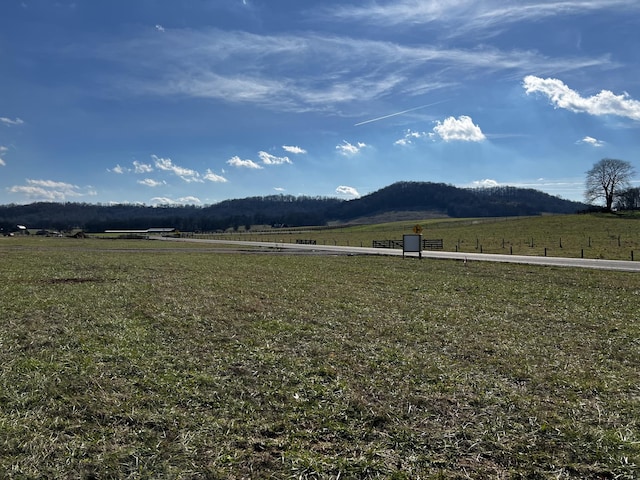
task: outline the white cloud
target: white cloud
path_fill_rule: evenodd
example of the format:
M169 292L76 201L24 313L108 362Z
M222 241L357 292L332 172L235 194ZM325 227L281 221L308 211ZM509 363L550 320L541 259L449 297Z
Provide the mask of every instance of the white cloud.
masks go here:
M154 197L151 199L151 203L157 205L177 205L196 204L200 204L201 200L197 197L193 196L184 196L186 197L181 197L175 200L168 197Z
M450 0L446 2L439 0L395 0L363 5L348 5L331 8L329 15L342 19L369 22L379 26L392 27L402 24L409 26L422 25L435 22L446 24L452 34L470 34L470 32L485 32L487 36L499 33L506 25L523 21L534 21L549 17L577 15L605 9L622 11L637 10L639 6L636 0L552 0L548 1L532 0L523 0L513 4L498 0L489 0L481 2L474 0Z
M2 157L8 150L8 148L4 146L0 145L0 166L6 166L6 162L4 161Z
M336 188L336 193L341 195L345 195L349 196L358 197L360 196L359 192L353 187L341 185Z
M173 164L172 160L168 158L162 158L152 155L154 161L157 168L164 171L168 171L173 173L184 181L188 183L197 182L204 182L201 178L199 173L191 169L186 168Z
M533 50L501 50L485 44L470 49L446 48L432 44L405 44L340 36L334 34L302 33L283 35L262 35L211 28L201 30L177 29L169 39L166 35L141 35L136 38L109 44L109 48L92 45L77 54L122 64L129 76L111 84L116 88L127 88L127 94L218 99L226 103L241 103L282 111L335 113L342 116L352 102L370 102L396 93L405 96L420 95L447 87L460 86L460 77L489 76L498 72L520 78L532 71L554 74L591 67L606 67L618 66L608 55L564 58L545 56ZM129 68L143 64L146 68Z
M481 180L475 181L472 182L472 186L478 188L489 188L496 187L500 185L496 180L490 179L485 179Z
M336 146L336 150L341 154L345 156L353 156L359 153L359 152L368 145L362 142L357 142L355 145L350 143L345 140L343 143Z
M422 138L429 137L429 134L425 132L419 132L408 129L405 133L403 138L399 139L393 143L395 144L393 145L407 146L412 144L414 140Z
M180 197L178 200L179 203L186 204L198 204L202 203L200 199L198 197L192 196L188 196L184 197Z
M134 168L134 172L138 174L145 173L149 173L153 171L153 167L149 164L145 164L136 160L134 161L133 162Z
M164 185L166 185L166 181L158 181L153 179L145 178L144 180L140 180L136 183L146 186L151 187L156 187Z
M291 164L291 160L287 157L278 157L263 151L261 151L257 154L265 165L281 165L286 163Z
M282 148L286 151L293 154L306 154L307 152L306 150L302 148L297 146L293 146L283 145Z
M161 25L160 24L156 24L155 27L156 30L160 32L165 32L165 28Z
M215 174L212 170L208 169L207 170L204 176L204 179L211 182L218 183L225 183L228 181L225 177Z
M0 123L9 126L23 125L25 123L22 119L18 118L12 119L5 117L0 117Z
M605 142L601 141L589 136L586 136L581 140L575 143L581 144L585 144L590 145L594 147L600 147L604 146Z
M155 204L166 205L172 205L177 203L173 200L167 197L152 197L151 202Z
M283 192L287 190L286 189L281 187L274 187L274 190L279 192Z
M253 161L249 159L245 160L240 159L237 155L226 161L226 163L231 166L240 168L259 169L263 169L263 167Z
M107 169L107 171L112 172L118 174L123 174L128 170L124 168L121 165L117 164L114 168L110 169Z
M446 119L442 122L438 121L433 131L445 141L460 141L479 142L486 139L479 126L475 125L470 117L462 115L456 119L453 116Z
M527 94L534 93L541 93L547 96L556 108L562 108L577 113L587 113L591 115L614 115L629 118L635 120L640 120L640 101L631 99L626 92L620 95L615 95L612 91L604 90L597 94L589 97L583 97L578 93L570 88L559 79L551 78L542 78L531 75L524 77L523 85Z
M27 184L12 186L7 190L11 193L20 194L24 195L31 200L38 201L65 201L71 198L87 196L95 196L96 192L89 188L83 189L79 186L64 182L58 182L50 180L40 180L26 179Z

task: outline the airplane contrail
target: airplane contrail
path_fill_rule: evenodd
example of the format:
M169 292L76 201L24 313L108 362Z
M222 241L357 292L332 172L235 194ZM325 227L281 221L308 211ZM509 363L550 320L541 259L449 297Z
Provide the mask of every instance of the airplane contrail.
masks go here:
M404 114L434 105L445 102L447 100L443 100L429 104L428 104L398 112L379 117L354 124L354 126L358 126L389 118L392 117Z

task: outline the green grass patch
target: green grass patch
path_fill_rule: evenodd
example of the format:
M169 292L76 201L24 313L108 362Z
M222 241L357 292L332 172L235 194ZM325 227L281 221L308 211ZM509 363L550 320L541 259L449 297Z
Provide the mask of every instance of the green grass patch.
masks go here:
M401 240L403 234L411 233L416 223L423 227L423 238L443 239L444 251L450 251L526 255L621 260L630 260L633 251L635 260L640 259L640 214L619 214L551 215L533 217L514 217L463 219L433 219L396 222L382 224L324 228L272 230L231 234L218 234L210 238L245 239L294 243L298 239L309 239L323 245L342 245L371 247L373 240Z
M219 253L199 246L157 242L16 238L1 241L0 322L0 478L636 478L640 457L639 317L640 279L636 274L576 269L358 256L315 256Z

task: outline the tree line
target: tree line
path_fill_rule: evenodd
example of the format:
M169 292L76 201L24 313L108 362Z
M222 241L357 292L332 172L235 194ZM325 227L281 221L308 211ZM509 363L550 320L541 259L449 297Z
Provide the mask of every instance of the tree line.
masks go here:
M532 189L501 187L478 189L460 188L442 183L420 182L398 182L365 196L351 200L323 197L280 195L261 196L228 200L208 206L180 205L149 206L130 204L105 205L82 203L60 203L42 202L25 205L0 205L0 228L5 233L13 231L21 224L31 229L48 229L63 231L78 229L88 232L103 232L107 230L130 230L157 227L169 227L184 231L206 232L245 229L263 225L280 226L321 226L333 221L350 222L360 218L388 212L429 211L439 215L459 218L472 217L534 215L545 213L572 213L588 208L585 204L567 200Z

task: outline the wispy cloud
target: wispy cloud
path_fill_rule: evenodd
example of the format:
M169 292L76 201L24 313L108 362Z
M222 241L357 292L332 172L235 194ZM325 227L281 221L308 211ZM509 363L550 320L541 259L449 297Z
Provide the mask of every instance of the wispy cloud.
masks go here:
M203 182L202 178L198 172L194 170L176 165L168 158L161 158L155 155L152 155L156 167L160 170L171 172L180 178L184 181L188 183L197 182Z
M411 145L417 140L421 138L427 138L431 135L426 132L413 131L409 129L405 131L404 136L394 142L394 145L405 146Z
M165 28L161 25L160 24L156 24L155 27L156 30L160 32L165 32Z
M0 166L6 166L6 163L2 157L4 156L4 155L8 150L8 148L4 146L0 145Z
M287 152L293 154L306 154L307 150L297 146L293 146L283 145L282 148Z
M405 45L392 42L313 33L300 33L296 35L258 35L245 32L231 32L214 29L198 30L169 30L165 35L142 36L129 41L109 45L109 50L95 46L84 55L98 56L125 67L126 77L112 83L134 95L179 96L214 99L227 103L244 103L281 111L309 112L314 111L347 114L345 107L355 102L364 103L398 94L406 96L419 95L460 84L460 77L487 76L500 72L518 79L534 70L548 75L591 67L613 67L610 57L549 57L533 51L503 51L494 47L483 45L470 49L424 44Z
M134 172L137 174L149 173L153 171L153 169L152 165L143 163L136 160L134 162L133 160Z
M228 180L224 177L220 175L214 173L211 169L207 169L204 176L204 179L211 182L218 183L226 183Z
M594 116L605 115L614 115L640 121L640 101L632 99L626 92L619 95L607 90L603 90L598 94L588 97L583 97L577 92L571 89L559 79L551 78L542 78L530 75L524 78L523 85L527 94L540 93L547 96L553 105L557 108L562 108L577 113L587 113Z
M179 197L178 201L183 204L198 204L202 203L201 201L198 197L192 196L186 196L184 197Z
M238 168L259 169L263 169L263 167L252 160L248 159L243 160L239 156L235 156L225 162L229 165Z
M158 187L164 185L166 185L166 181L159 181L152 179L146 178L137 182L138 184L150 187Z
M368 23L383 27L393 28L401 25L418 27L431 23L437 23L449 27L445 30L447 35L461 35L473 32L477 35L495 35L514 23L537 21L547 17L554 17L587 14L603 10L625 12L638 9L640 5L634 0L558 0L554 1L524 0L513 3L500 0L489 0L481 2L474 0L452 0L445 2L438 0L388 0L372 4L360 5L356 4L327 9L326 15L339 20L355 21Z
M175 201L168 197L154 197L150 200L153 204L162 205L171 205L179 203L180 202Z
M11 187L7 190L11 193L24 195L29 199L35 201L65 201L80 197L95 196L96 192L92 188L88 187L83 188L73 184L49 180L44 180L26 179L26 185L17 185Z
M456 141L479 142L485 140L486 138L479 126L474 124L472 118L464 115L457 118L453 117L449 117L442 122L438 121L433 130L439 137L445 141Z
M123 174L127 172L129 170L124 167L123 167L119 164L116 165L116 166L110 169L107 169L108 172L110 172L118 174Z
M5 117L0 117L0 123L9 126L13 126L22 125L25 123L22 119L18 118L13 119Z
M265 165L273 165L292 164L291 160L287 157L278 157L263 151L260 151L258 154L259 157Z
M192 196L179 197L178 199L172 199L169 197L162 197L154 197L151 199L151 203L157 205L189 205L198 204L202 203L198 197Z
M605 142L601 141L589 136L585 136L585 137L577 142L575 143L589 145L595 147L601 147L605 145Z
M359 193L354 187L341 185L336 188L335 192L340 195L344 195L354 197L359 197L360 195Z
M108 172L119 174L131 173L142 174L150 173L154 171L153 165L143 163L136 160L132 163L134 168L125 167L117 163L116 166L110 169L107 169Z
M341 155L349 157L356 155L364 148L367 147L367 144L362 142L357 142L356 144L352 144L344 140L343 142L335 147Z

